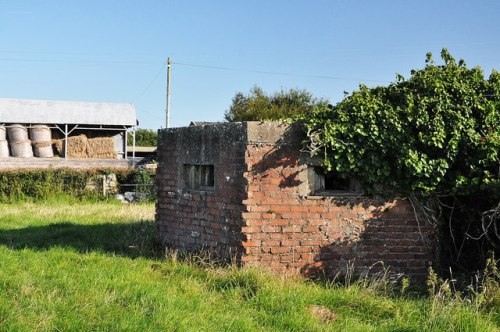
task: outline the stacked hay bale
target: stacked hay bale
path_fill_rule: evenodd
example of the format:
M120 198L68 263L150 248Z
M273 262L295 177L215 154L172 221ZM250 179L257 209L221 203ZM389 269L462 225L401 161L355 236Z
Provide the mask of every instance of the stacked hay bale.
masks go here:
M24 126L17 124L8 127L8 133L10 148L13 157L28 158L33 156L33 152L31 142L28 138L28 131Z
M112 137L97 137L95 138L89 138L87 142L87 154L89 158L110 159L117 159L117 153L115 149L114 141Z
M67 141L67 158L76 158L80 159L87 158L110 159L116 159L117 155L113 138L111 137L105 137L87 138L87 135L82 134L81 135L68 137L66 141L64 139L54 140L54 144L59 155L64 156L66 143Z
M51 136L51 131L49 127L45 125L34 125L30 130L30 137L32 142L34 155L41 158L49 158L53 157L52 141Z
M8 143L6 139L6 131L5 127L0 127L0 158L7 157L9 156L9 152Z
M64 156L66 151L66 157L71 158L87 158L87 137L83 134L81 135L68 137L67 140L63 139L55 140L54 144L59 155Z

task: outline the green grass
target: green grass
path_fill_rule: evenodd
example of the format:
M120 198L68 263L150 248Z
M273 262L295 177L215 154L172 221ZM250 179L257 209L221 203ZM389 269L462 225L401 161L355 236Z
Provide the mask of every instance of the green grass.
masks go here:
M479 310L462 302L439 302L432 298L382 295L373 288L356 283L348 287L309 282L297 277L274 276L260 270L217 267L192 258L183 260L169 254L167 259L155 241L154 206L150 204L124 205L105 203L80 203L76 205L53 203L0 205L0 331L87 331L91 330L120 331L498 331L500 324L498 309Z

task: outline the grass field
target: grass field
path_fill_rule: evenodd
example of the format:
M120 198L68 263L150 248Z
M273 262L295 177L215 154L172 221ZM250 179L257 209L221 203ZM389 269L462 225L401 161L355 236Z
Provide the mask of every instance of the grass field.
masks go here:
M138 205L122 205L106 203L38 203L0 204L0 331L459 331L500 331L500 308L479 308L464 301L441 301L435 297L416 296L409 293L395 295L385 294L373 286L356 283L346 286L306 281L296 277L272 276L263 271L228 267L224 268L202 263L194 259L181 260L170 254L167 259L155 243L154 206L150 204Z

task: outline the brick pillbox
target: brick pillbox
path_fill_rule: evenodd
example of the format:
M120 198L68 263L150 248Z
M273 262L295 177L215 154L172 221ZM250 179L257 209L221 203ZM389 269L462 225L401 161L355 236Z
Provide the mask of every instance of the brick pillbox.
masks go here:
M235 260L243 266L261 266L277 271L312 275L321 274L330 277L352 265L355 273L380 270L380 261L393 272L406 274L414 279L425 279L429 265L435 262L434 228L416 219L410 202L403 199L376 199L363 196L355 186L340 191L327 175L318 170L321 162L300 151L303 134L298 126L271 122L236 122L166 129L159 131L157 183L158 197L156 221L160 236L167 247L184 251L205 251L216 257Z

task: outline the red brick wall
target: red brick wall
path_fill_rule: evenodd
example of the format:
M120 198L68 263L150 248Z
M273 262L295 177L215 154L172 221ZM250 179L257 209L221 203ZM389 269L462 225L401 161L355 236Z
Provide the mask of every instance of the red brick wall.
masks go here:
M266 146L247 145L247 170L245 176L249 183L247 197L243 202L247 211L243 214L245 225L242 230L245 235L244 247L246 252L242 259L245 265L266 266L279 269L288 268L299 270L305 274L324 273L331 275L345 268L349 262L353 263L358 273L364 271L381 260L395 272L406 272L417 278L425 277L427 273L427 265L434 259L432 243L432 228L416 222L411 204L405 200L397 200L385 201L373 199L350 197L325 197L303 196L299 193L300 183L304 180L305 164L299 161L297 149L278 148L272 145Z
M167 133L163 133L165 144L161 144L158 150L158 157L159 165L156 178L158 197L156 222L161 238L167 246L172 248L191 251L205 250L218 258L239 258L242 251L242 211L243 207L241 203L245 196L244 188L245 182L242 175L244 170L244 148L235 137L228 139L226 133L216 131L207 137L197 128L180 128ZM211 192L203 191L194 191L183 188L181 181L181 168L184 163L191 164L213 164L215 169L215 191Z
M348 263L353 263L358 272L363 272L381 260L395 272L405 272L417 278L426 277L428 263L433 260L433 228L416 221L411 204L405 200L384 200L349 196L310 196L308 192L307 166L312 161L300 153L297 144L287 144L286 129L268 124L248 123L234 123L193 128L178 128L161 131L158 151L159 165L157 173L158 199L156 220L160 235L168 247L184 250L206 250L217 256L236 258L244 265L269 267L278 270L299 271L305 274L325 273L330 276L346 268ZM184 163L201 164L213 164L215 168L215 192L189 192L181 183L181 168ZM288 137L296 138L297 134L289 134Z

